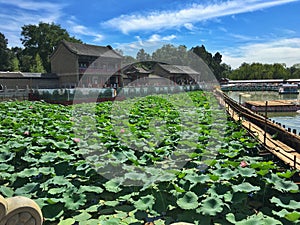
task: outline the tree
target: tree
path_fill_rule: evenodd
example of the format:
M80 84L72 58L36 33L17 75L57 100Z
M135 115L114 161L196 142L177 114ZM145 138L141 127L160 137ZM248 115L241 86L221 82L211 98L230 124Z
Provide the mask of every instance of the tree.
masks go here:
M36 54L34 61L35 62L31 65L30 70L30 72L39 73L44 73L45 71L45 70L42 63L41 58L39 54Z
M272 64L252 63L252 64L243 63L240 67L232 71L230 75L228 76L232 79L242 79L240 80L247 79L286 79L294 77L290 74L292 74L291 69L287 69L283 64L276 63Z
M171 64L180 65L188 65L188 60L187 62L188 56L187 58L188 53L185 46L181 45L182 46L175 47L175 46L170 44L166 44L159 49L152 53L152 59L159 62L163 62Z
M34 59L38 53L39 54L43 65L47 72L50 72L50 66L49 57L55 48L63 39L68 41L81 43L82 42L74 37L70 37L69 33L64 29L57 25L53 23L50 24L41 22L37 25L27 25L23 26L21 34L24 37L20 39L25 48L24 50L24 54L32 57L34 63Z
M0 32L0 71L6 71L10 69L9 56L9 49L7 48L7 44L8 42L6 38L5 39L5 35Z
M122 66L124 67L125 66L136 62L136 59L134 57L130 56L123 56L122 59Z
M202 46L197 46L192 48L193 53L200 57L207 65L211 70L214 74L214 76L219 80L223 77L225 73L227 76L229 71L225 71L230 68L230 67L224 64L220 64L222 63L222 56L219 52L215 53L215 55L214 56L205 49L204 45L200 45Z
M136 58L137 61L146 61L151 60L151 56L147 53L146 53L144 49L140 49L137 53Z
M15 56L14 55L10 61L10 65L11 71L20 71L19 65L19 61L17 57Z

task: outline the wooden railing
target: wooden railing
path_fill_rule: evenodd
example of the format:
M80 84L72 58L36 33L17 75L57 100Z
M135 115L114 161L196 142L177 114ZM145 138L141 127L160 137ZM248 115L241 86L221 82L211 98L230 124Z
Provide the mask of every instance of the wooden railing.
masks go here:
M217 90L216 94L220 102L225 106L228 113L235 121L240 121L243 127L248 130L250 134L258 140L265 148L270 153L281 159L284 163L292 168L300 169L300 136L297 135L286 130L282 127L263 116L254 112L238 103L219 90Z
M29 90L30 89L5 89L7 88L0 90L0 100L3 99L26 99L28 98Z

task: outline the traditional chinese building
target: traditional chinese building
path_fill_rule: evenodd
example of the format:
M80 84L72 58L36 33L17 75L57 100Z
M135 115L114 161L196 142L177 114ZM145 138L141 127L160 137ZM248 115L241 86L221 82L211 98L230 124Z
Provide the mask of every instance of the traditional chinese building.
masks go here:
M62 41L51 56L50 58L51 64L51 72L56 74L59 78L59 86L70 88L79 86L80 87L115 87L122 86L122 80L120 74L116 73L120 70L122 56L115 51L109 46L100 46Z
M172 65L160 63L157 63L154 67L154 71L153 73L162 77L170 81L170 85L171 84L183 85L194 84L196 80L199 76L199 73L188 66L176 65Z

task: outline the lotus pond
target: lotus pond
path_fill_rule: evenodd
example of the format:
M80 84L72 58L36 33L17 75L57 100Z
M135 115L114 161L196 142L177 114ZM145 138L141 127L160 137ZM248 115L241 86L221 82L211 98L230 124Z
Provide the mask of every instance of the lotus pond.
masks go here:
M18 195L26 196L35 200L41 208L45 219L44 224L58 224L62 225L85 224L165 224L181 221L204 225L218 224L227 225L233 224L242 225L252 224L279 225L300 224L300 201L299 188L291 179L295 173L270 156L264 157L257 155L262 148L240 125L227 118L223 109L219 107L212 94L201 91L168 95L157 95L128 99L123 101L82 104L67 106L48 104L44 102L12 101L0 103L0 194L6 197Z

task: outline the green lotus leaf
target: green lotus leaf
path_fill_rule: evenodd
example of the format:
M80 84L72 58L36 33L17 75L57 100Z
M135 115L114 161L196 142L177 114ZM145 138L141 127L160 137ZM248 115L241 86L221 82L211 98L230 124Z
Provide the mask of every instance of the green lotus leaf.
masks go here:
M152 195L148 195L146 196L140 197L140 199L134 203L134 205L136 208L136 209L144 211L144 210L151 209L155 202L155 197Z
M104 205L114 207L118 205L119 203L119 201L106 201L105 200Z
M183 178L189 181L192 183L199 183L204 184L204 183L209 181L210 179L211 178L207 175L202 174L202 175L193 174L189 174L187 175Z
M282 210L278 212L274 210L272 212L273 214L278 216L282 218L284 218L292 222L295 222L300 219L300 213L296 211L290 212L285 209Z
M38 139L37 142L39 144L43 146L50 144L54 142L52 139L47 139L43 137L42 137Z
M277 220L274 218L268 216L268 217L265 218L261 221L263 221L265 225L283 225L283 223L281 221Z
M297 184L296 184L292 181L290 181L281 179L277 181L276 180L274 188L282 192L298 192L299 190L299 188Z
M52 188L48 190L48 193L54 195L60 194L65 192L66 190L66 188L64 187L60 187L62 188Z
M271 217L265 215L261 213L259 213L256 215L254 215L240 221L236 221L235 216L233 213L228 213L226 216L226 220L233 224L240 225L254 225L258 224L263 225L283 225L282 222Z
M114 152L113 152L112 156L117 160L122 163L122 162L126 162L128 159L126 155L122 152L118 151Z
M87 213L89 212L84 211L83 212L78 215L77 215L73 217L76 221L81 222L82 221L86 221L92 217L91 214Z
M63 202L63 199L61 198L50 198L46 199L46 202L52 205L55 204Z
M0 193L1 193L6 197L12 197L14 193L13 189L9 187L3 186L1 186L0 189Z
M72 218L68 218L68 219L63 220L58 223L58 225L73 225L76 221L76 220Z
M234 192L244 192L248 193L256 191L259 191L260 189L260 187L256 186L254 186L251 184L247 182L243 182L245 183L242 183L238 185L233 185L232 188Z
M95 186L88 186L82 185L81 187L80 185L79 192L90 192L99 194L103 192L103 189L101 187Z
M15 192L16 195L24 195L30 193L34 191L38 188L39 184L40 183L28 183L21 187L16 189Z
M46 163L53 162L55 161L57 156L56 157L56 153L52 152L47 152L43 153L43 154L39 160L40 163Z
M295 200L283 198L278 198L274 196L273 196L271 200L270 198L270 202L276 204L276 206L288 209L300 209L300 202L295 201Z
M69 145L63 142L55 142L54 140L53 144L56 148L61 149L69 149Z
M48 175L56 173L55 172L53 167L41 167L37 170L39 170L39 172L45 175Z
M233 193L232 195L231 191L226 192L223 196L224 198L225 203L226 202L232 202L233 197Z
M281 177L288 179L292 177L297 171L296 170L292 171L288 170L286 171L281 173L277 173L278 176Z
M36 176L40 173L38 168L25 168L25 169L19 172L18 175L18 176L23 178L26 177Z
M70 210L76 210L81 206L83 206L86 202L86 196L84 194L70 193L67 192L63 194L63 200L65 203L65 207Z
M23 156L22 159L23 160L26 162L34 164L37 163L37 159L33 157L26 155L28 156Z
M56 153L57 157L58 157L66 161L69 161L77 159L72 155L67 153L68 152L61 151L57 151Z
M121 191L123 189L120 186L122 181L121 180L116 178L117 179L112 179L108 181L104 184L105 189L110 192L116 193Z
M14 170L14 166L10 165L11 164L0 163L0 167L1 175L4 173L1 171L9 172L13 172Z
M95 219L90 219L86 221L82 221L81 220L80 225L97 225L101 224L102 225L103 223L104 222L99 223L99 220Z
M64 176L57 176L53 177L54 178L48 180L46 183L48 184L52 184L62 186L68 186L72 187L73 185L69 182L68 178L67 180Z
M214 170L212 171L214 175L216 175L220 177L220 179L225 180L223 179L228 180L229 180L237 175L237 173L228 168L220 168L216 170Z
M183 209L189 210L190 209L196 209L198 206L199 205L198 200L198 196L193 192L189 191L184 194L183 197L179 198L177 201L178 206Z
M282 210L278 212L278 211L273 210L272 213L275 215L280 216L278 217L283 218L290 212L285 209L282 209Z
M201 203L201 207L198 209L197 208L197 213L200 213L204 215L210 216L214 216L223 211L223 204L222 200L215 196L211 197L209 197L202 201Z
M295 222L300 219L300 212L298 212L294 211L294 212L289 213L285 215L285 218L290 221Z
M9 141L10 149L15 152L19 152L24 149L26 148L26 146L30 143L21 143L17 141L11 141L10 143Z
M235 215L233 213L230 213L226 214L226 220L233 224L237 223L236 222Z
M240 167L239 170L239 174L243 177L257 177L257 174L255 169L251 168L244 168Z
M6 163L13 159L15 155L15 153L11 152L8 150L6 151L0 152L1 153L0 156L0 163Z
M176 184L174 183L172 183L176 191L176 192L180 193L184 193L185 191L185 190Z
M109 219L104 221L99 220L98 223L99 225L99 221L101 225L120 225L121 224L121 220L118 218L111 218L113 219Z
M125 178L126 180L137 181L141 181L145 182L148 178L147 177L144 173L133 172L129 172L125 174Z

